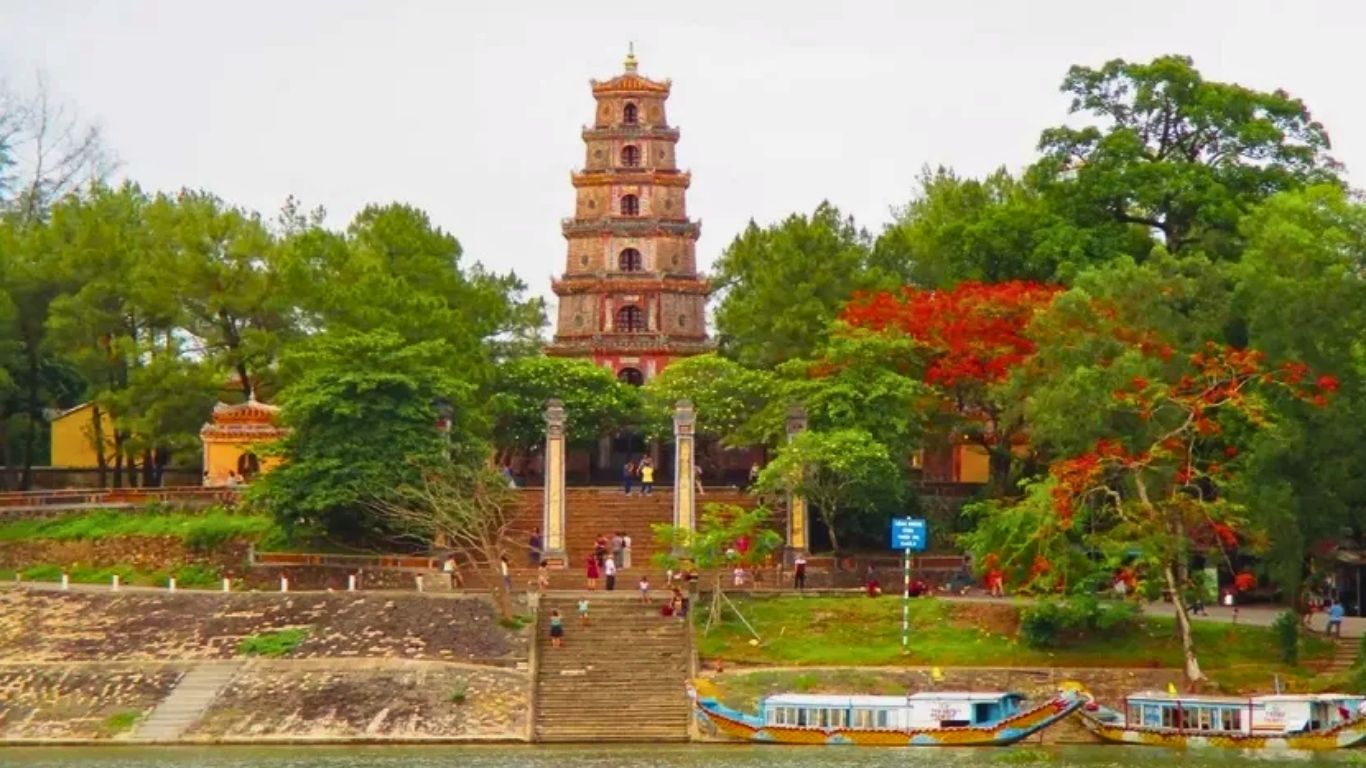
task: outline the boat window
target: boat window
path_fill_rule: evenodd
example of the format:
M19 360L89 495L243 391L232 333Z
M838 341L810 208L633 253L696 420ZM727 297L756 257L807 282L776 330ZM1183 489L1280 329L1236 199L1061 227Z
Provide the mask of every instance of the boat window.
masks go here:
M809 721L809 712L806 708L797 709L797 715L796 724L799 726L807 726Z
M886 710L879 710L877 713L877 727L881 728L885 728L889 727L889 712Z
M873 714L871 710L865 709L855 709L852 713L852 726L855 728L866 729L872 727Z
M1162 727L1169 728L1173 728L1177 727L1176 710L1171 707L1162 707L1161 722Z
M1241 731L1241 708L1223 708L1220 712L1220 726L1222 730L1229 731Z
M1212 709L1203 707L1198 710L1198 725L1201 730L1210 730L1214 724L1214 713Z

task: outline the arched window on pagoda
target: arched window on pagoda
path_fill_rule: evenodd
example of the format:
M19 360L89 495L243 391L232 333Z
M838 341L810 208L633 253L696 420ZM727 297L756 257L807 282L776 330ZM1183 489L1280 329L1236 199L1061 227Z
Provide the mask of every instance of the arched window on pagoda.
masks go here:
M633 145L627 145L622 148L621 155L621 164L625 167L635 167L639 165L640 161L640 151L638 147Z
M633 195L626 195L621 198L620 207L621 216L637 216L639 213L639 204L637 196Z
M646 331L646 317L644 312L639 306L627 305L617 310L615 327L618 332L627 333L637 333Z
M623 123L627 125L635 125L638 121L638 110L636 105L632 103L627 103L623 109Z
M644 383L644 374L637 368L628 367L620 370L617 375L618 380L623 383L633 386L642 386Z
M620 253L618 263L619 271L626 272L635 272L642 270L642 258L640 252L633 248L627 248Z

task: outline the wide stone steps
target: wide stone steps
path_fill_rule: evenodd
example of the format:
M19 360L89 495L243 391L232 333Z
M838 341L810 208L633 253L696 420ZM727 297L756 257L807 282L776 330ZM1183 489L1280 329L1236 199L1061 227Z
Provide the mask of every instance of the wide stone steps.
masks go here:
M242 662L213 662L197 664L184 674L171 692L132 733L131 739L156 741L177 739L195 724L222 690L241 669Z
M643 740L658 741L686 741L691 709L686 690L692 654L688 624L659 614L659 604L646 605L633 600L630 594L620 596L594 593L589 596L589 625L581 626L577 612L578 595L544 595L538 613L535 735L539 741L590 742ZM549 614L557 608L564 619L565 634L563 647L551 648L548 635Z

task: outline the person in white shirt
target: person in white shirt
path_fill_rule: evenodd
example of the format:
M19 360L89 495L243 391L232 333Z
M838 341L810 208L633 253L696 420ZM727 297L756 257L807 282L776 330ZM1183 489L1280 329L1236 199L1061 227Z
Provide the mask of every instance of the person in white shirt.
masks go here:
M623 561L622 568L626 569L631 567L632 541L630 536L623 533L622 538L623 547L622 552Z
M609 557L604 562L605 571L604 572L606 584L606 590L613 591L615 587L617 569L615 560Z

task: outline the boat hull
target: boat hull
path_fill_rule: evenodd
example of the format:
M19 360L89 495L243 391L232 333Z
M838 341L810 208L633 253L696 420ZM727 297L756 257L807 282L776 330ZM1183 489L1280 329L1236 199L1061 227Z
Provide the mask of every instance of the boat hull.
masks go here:
M989 726L971 726L954 728L898 730L886 729L828 728L757 724L744 717L730 714L710 700L696 700L695 711L699 727L705 734L749 742L794 745L839 745L904 747L909 746L1006 746L1036 734L1076 711L1083 702L1079 696L1070 693L1060 695L1043 704Z
M1154 746L1182 749L1216 748L1242 750L1285 750L1326 751L1351 748L1366 743L1366 720L1360 717L1323 731L1285 735L1238 734L1234 733L1193 734L1128 726L1103 721L1082 709L1079 713L1082 724L1089 732L1108 743Z

